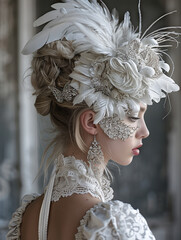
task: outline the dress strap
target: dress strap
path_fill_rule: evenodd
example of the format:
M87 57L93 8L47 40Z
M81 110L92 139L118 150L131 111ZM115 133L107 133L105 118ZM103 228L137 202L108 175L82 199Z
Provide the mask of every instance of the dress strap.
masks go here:
M54 168L53 172L45 194L41 208L40 212L39 221L38 232L38 236L39 240L47 240L47 233L48 223L50 207L51 199L54 183L55 178L56 174L56 168Z

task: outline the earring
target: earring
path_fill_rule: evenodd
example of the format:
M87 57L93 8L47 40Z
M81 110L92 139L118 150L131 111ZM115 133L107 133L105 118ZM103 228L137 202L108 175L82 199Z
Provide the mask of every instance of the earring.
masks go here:
M99 165L103 163L104 161L104 156L102 151L101 148L100 144L97 142L96 137L94 134L94 139L88 151L87 158L88 161L91 165L93 162L94 167L95 165Z

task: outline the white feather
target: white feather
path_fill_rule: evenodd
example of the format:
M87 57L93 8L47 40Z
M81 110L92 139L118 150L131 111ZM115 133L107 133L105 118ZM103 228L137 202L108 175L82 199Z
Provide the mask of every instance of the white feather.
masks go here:
M160 101L162 94L161 88L157 81L153 81L155 82L150 86L149 91L150 89L150 93L151 99L157 103Z
M127 99L126 101L128 105L129 109L131 109L133 114L136 114L134 115L138 114L139 110L140 112L140 106L139 102L138 102L131 98Z
M175 91L179 91L180 89L180 87L176 84L175 83L172 79L164 74L162 74L160 78L157 79L157 82L161 89L168 93L175 92Z
M155 70L151 67L145 66L147 67L142 68L140 72L140 73L146 77L149 77L150 78L154 76L155 72Z
M146 104L148 105L152 105L152 101L151 97L149 93L149 90L147 90L145 94L141 97L141 101Z
M53 8L57 10L59 10L63 8L68 9L72 9L72 8L77 6L77 3L74 1L69 1L71 2L61 3L56 3L50 6Z
M106 115L105 116L106 113L105 108L102 108L101 110L101 107L97 113L96 110L93 108L93 109L96 113L95 115L94 124L98 124Z
M166 63L163 61L158 62L160 63L160 67L166 71L167 72L171 71L170 70L170 66Z
M88 77L92 77L90 75L90 69L87 65L83 65L79 64L80 65L76 65L74 68L74 71L78 73L82 74Z
M115 111L114 112L115 108L114 105L115 105L113 100L109 98L109 101L106 106L106 113L108 117L112 117Z
M81 74L74 71L75 72L73 72L69 75L72 79L77 80L77 81L86 85L90 85L90 78L87 77Z
M145 37L147 38L143 38L142 43L146 45L149 45L158 46L158 41L153 38L149 37L150 38Z
M75 2L70 0L67 4L62 5L61 3L53 6L56 10L50 12L44 15L35 21L34 25L37 26L49 22L44 28L40 34L36 35L36 41L38 41L38 45L33 38L25 47L23 51L25 54L31 53L42 47L46 43L48 43L64 38L67 34L70 39L70 33L72 37L77 33L82 32L86 38L82 38L82 42L79 46L81 50L86 48L81 48L84 44L88 47L88 41L90 45L89 48L96 49L95 51L99 49L99 51L106 54L110 54L112 48L114 48L114 45L112 41L112 37L114 34L112 24L110 20L110 14L108 14L108 10L104 9L95 1L92 4L86 0L82 1L80 0ZM74 38L75 44L79 43L79 39ZM62 13L59 9L63 8L67 10ZM47 41L44 41L44 36ZM87 19L91 19L88 22Z
M54 11L51 11L45 14L39 18L35 21L34 20L33 26L36 27L37 27L44 24L57 18L62 17L60 16L64 14L59 13L61 12L57 10L52 10Z
M91 107L93 105L97 98L99 94L100 93L96 92L93 94L89 94L86 98L85 100L88 106Z
M74 89L79 90L80 86L80 83L78 81L72 80L70 84L70 87L71 85Z
M117 102L119 103L115 103L115 112L119 117L122 121L125 117L125 113L122 102Z
M110 97L106 96L100 92L98 92L96 101L93 106L93 109L96 113L94 121L95 124L99 123L106 115L107 111L107 107L109 103L109 98Z
M78 104L82 102L86 99L87 95L92 94L93 94L95 90L93 89L88 89L84 91L80 91L82 92L78 94L80 95L78 95L74 98L73 102L74 106L76 104Z
M46 44L49 37L49 31L44 31L42 32L41 32L37 34L30 40L29 40L22 51L22 54L27 55L34 52L38 49L39 49L44 45Z

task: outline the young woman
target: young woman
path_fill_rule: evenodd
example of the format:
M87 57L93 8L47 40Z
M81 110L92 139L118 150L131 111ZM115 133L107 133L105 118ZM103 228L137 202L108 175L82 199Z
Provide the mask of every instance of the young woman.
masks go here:
M24 48L23 53L28 54L33 53L31 82L35 90L36 98L35 106L39 114L44 116L49 114L57 134L56 138L52 140L53 152L46 165L54 164L54 169L48 185L42 195L35 194L24 197L22 205L14 214L10 223L7 239L40 240L105 239L141 239L155 239L142 215L128 204L120 201L113 201L113 191L110 186L109 170L105 167L110 159L122 165L130 164L134 156L139 154L139 149L143 144L143 139L148 137L149 133L144 120L144 116L146 109L153 101L157 102L168 93L180 90L172 79L163 73L169 71L169 66L161 57L160 47L163 47L165 41L174 39L175 32L169 32L165 29L148 34L141 32L141 22L138 32L134 31L130 21L130 17L128 11L124 17L124 21L119 25L115 9L111 15L104 3L99 4L96 0L67 0L66 2L53 5L54 10L41 17L35 22L35 26L47 23L43 30L32 38Z

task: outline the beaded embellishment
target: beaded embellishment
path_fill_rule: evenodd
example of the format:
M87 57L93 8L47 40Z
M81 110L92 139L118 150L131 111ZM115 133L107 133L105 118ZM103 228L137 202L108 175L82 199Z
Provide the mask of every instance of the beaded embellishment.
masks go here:
M66 85L65 83L65 85L62 91L61 91L57 88L53 86L48 86L48 87L52 92L57 101L57 102L62 103L63 103L64 100L68 102L71 102L76 95L77 95L77 90L70 86L68 82Z
M95 164L99 164L104 161L104 158L103 153L101 149L101 147L97 141L95 136L94 134L94 138L93 142L92 142L88 152L87 158L89 162L93 162Z
M98 179L102 176L103 173L101 171L101 164L103 167L104 163L104 157L100 144L97 142L96 137L94 134L94 139L88 151L87 158L88 161L95 175Z

